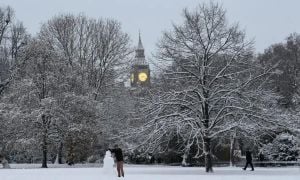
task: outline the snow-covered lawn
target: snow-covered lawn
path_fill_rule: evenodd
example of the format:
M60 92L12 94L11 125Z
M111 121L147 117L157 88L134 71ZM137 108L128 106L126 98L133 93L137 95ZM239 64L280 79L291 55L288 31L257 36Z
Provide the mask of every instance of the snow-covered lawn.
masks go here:
M214 168L215 173L206 174L203 168L187 168L179 167L157 166L125 166L125 176L124 180L251 180L300 180L300 167L278 168L256 168L255 171L244 171L239 168L234 168L224 167ZM0 179L3 180L107 180L102 174L102 168L98 167L85 168L81 167L74 168L67 168L29 169L0 169Z

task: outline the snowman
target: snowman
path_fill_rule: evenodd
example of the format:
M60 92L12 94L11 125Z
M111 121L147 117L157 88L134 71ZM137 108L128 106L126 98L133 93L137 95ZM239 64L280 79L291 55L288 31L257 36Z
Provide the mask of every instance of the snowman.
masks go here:
M111 152L110 151L106 151L106 152L103 162L104 163L103 168L103 173L106 178L104 179L108 180L112 180L115 179L114 166L113 168L114 164L114 160L111 155Z

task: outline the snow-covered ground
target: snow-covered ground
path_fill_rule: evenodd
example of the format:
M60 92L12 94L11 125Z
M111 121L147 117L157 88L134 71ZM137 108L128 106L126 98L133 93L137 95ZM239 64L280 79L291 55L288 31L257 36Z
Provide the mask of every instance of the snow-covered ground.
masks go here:
M206 174L203 168L192 167L191 168L160 166L125 166L125 176L124 180L200 180L251 180L300 180L300 167L278 168L256 168L255 171L244 171L239 168L222 167L214 168L214 173ZM102 173L102 168L98 167L82 168L84 167L68 168L56 168L40 169L42 168L34 169L28 168L28 166L24 169L13 169L17 166L12 165L12 169L0 169L0 179L3 180L107 180Z

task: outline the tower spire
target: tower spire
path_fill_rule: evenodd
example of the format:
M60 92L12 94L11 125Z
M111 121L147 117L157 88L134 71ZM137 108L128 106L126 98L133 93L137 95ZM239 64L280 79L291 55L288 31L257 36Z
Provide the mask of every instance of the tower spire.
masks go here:
M144 49L142 43L141 38L141 34L139 29L139 40L137 49Z
M144 50L141 39L141 34L139 29L139 40L138 45L135 51L136 55L135 53L135 64L146 64L145 56L144 51Z

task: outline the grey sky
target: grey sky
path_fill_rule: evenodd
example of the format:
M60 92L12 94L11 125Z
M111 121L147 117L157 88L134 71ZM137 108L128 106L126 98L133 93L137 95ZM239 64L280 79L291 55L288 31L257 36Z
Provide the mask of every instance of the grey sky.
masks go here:
M82 12L88 16L96 18L101 17L118 19L122 24L123 30L131 36L134 45L137 45L138 34L138 30L141 29L143 43L148 57L155 51L155 44L161 35L161 31L170 29L172 22L176 23L181 21L182 9L186 7L193 8L199 3L204 1L208 2L208 0L0 0L0 6L9 5L15 10L17 19L23 22L30 33L34 34L39 31L40 25L55 15L62 13L72 13L77 14ZM261 52L270 45L277 42L282 42L292 32L300 32L300 13L299 9L300 5L300 0L214 0L217 2L221 2L227 11L227 16L230 23L239 22L241 28L246 30L247 38L255 38L255 47L258 52Z

